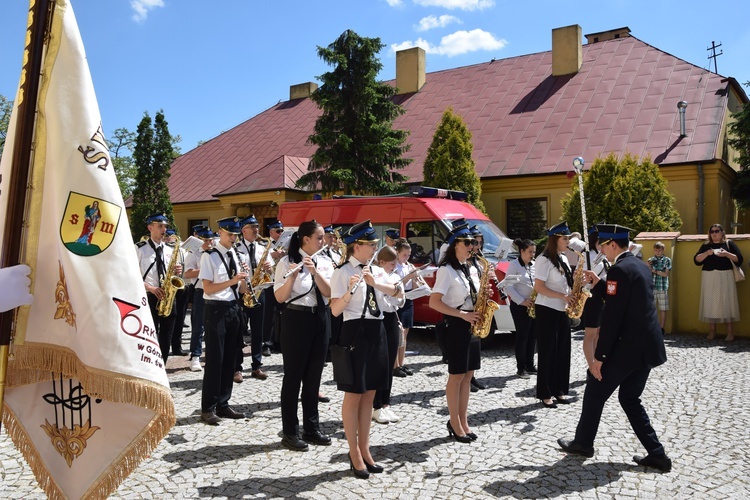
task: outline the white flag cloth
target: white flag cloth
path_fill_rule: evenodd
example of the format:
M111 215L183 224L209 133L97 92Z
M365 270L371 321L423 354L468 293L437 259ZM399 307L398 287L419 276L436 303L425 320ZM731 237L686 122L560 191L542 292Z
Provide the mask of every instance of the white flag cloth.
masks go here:
M102 131L101 119L77 23L68 0L56 0L43 68L39 96L27 229L21 261L31 266L33 304L19 309L16 334L26 337L22 345L12 345L3 415L4 427L24 456L43 490L52 498L107 497L143 459L147 457L175 423L174 407L123 204ZM1 178L9 179L15 121L13 116L0 168ZM6 225L7 189L0 189L0 231ZM18 92L13 115L23 96Z

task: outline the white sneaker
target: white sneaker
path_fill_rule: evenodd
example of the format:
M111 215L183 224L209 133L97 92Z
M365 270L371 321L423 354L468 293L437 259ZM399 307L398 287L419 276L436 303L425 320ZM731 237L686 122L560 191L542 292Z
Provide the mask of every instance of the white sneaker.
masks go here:
M374 411L373 409L372 419L381 424L387 424L389 423L389 419L387 418L387 414L384 409L375 409Z
M193 357L191 360L190 369L191 371L196 372L202 371L202 368L200 362L200 358L198 357Z
M396 422L400 421L400 417L396 413L392 411L390 407L388 407L381 410L386 412L386 415L390 422Z

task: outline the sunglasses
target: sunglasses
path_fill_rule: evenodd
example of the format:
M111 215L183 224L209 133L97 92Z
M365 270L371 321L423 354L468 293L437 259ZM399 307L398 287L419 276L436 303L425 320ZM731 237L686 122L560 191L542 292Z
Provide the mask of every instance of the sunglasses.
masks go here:
M472 239L457 239L457 241L461 241L466 247L470 247L473 245L478 245L478 243L476 240Z
M716 233L720 233L723 231L720 229L711 229L710 232L712 234Z
M282 229L274 229L271 231L278 233L283 233L284 230Z

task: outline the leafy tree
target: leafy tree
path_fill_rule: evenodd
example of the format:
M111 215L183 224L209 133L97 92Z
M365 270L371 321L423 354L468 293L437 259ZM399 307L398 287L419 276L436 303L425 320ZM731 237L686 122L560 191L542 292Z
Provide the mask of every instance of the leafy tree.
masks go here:
M441 188L464 191L467 195L467 201L483 212L487 213L481 199L481 181L475 170L475 163L472 157L473 149L472 136L461 116L457 114L449 107L445 111L434 135L425 160L423 171L425 185Z
M13 108L13 101L8 100L8 99L0 93L0 158L2 155L7 135L11 113Z
M393 121L405 111L391 100L396 91L392 86L375 80L383 65L375 55L385 46L378 38L365 38L348 29L334 42L327 47L317 47L318 57L335 68L317 78L323 83L310 97L323 111L307 141L317 147L306 173L297 181L297 186L321 190L327 194L343 189L345 193L384 194L396 192L407 178L398 172L413 160L401 157L410 148L405 142L409 132L392 129Z
M734 158L740 165L740 172L739 172L732 190L732 196L736 201L739 207L743 209L750 208L750 103L746 103L741 110L731 115L736 120L729 125L729 130L732 135L728 140L729 145L738 151L739 156ZM750 88L750 80L744 84Z
M584 188L588 226L601 221L623 225L638 232L647 231L676 231L683 222L674 206L675 198L667 189L667 183L660 173L658 165L654 164L649 157L641 159L628 153L619 161L613 153L605 158L597 158L588 172L584 174ZM572 190L563 200L563 216L573 231L583 231L579 190L577 177L572 184Z
M136 184L133 193L132 214L130 224L134 238L139 239L146 231L144 219L153 213L160 212L167 214L170 226L176 230L172 213L172 205L170 201L167 183L171 164L177 155L173 146L174 137L169 134L168 125L162 110L156 113L152 126L152 120L147 111L137 128L137 134L133 151L133 160L137 169Z
M131 152L135 144L136 134L124 128L118 128L112 133L112 138L107 140L107 142L112 162L123 198L126 198L132 194L135 184L137 173L137 169L132 157L126 153Z

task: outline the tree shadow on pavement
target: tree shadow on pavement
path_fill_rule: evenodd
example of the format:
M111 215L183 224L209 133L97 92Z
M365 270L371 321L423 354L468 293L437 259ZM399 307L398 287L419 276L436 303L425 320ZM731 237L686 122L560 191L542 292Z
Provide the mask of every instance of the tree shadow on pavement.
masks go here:
M582 457L571 455L565 455L554 464L541 466L514 466L502 467L484 472L488 474L497 473L501 474L507 471L537 473L533 477L525 479L490 482L484 486L485 492L496 497L509 497L537 499L559 496L591 490L621 480L622 472L632 470L634 465L623 463L597 462L585 462ZM482 471L472 471L477 473Z

